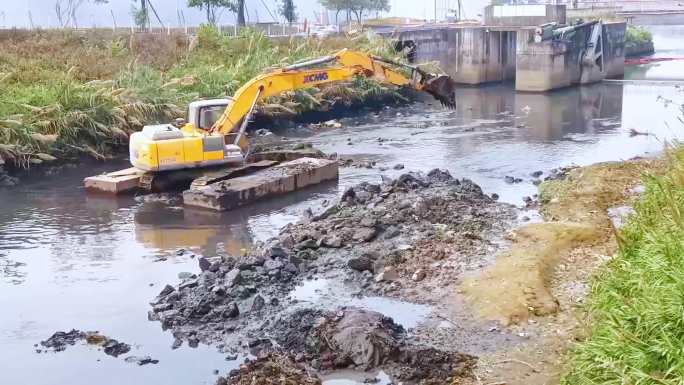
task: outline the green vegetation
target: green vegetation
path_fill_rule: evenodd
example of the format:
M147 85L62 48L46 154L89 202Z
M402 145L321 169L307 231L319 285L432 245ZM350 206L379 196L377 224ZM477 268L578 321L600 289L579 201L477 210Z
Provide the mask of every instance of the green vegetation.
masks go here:
M645 27L629 26L627 28L625 40L625 55L628 57L652 54L654 51L654 46L651 32L644 28Z
M74 31L7 31L0 34L0 124L0 164L24 167L51 159L46 153L60 158L83 154L103 158L126 145L128 135L145 124L170 121L174 117L183 116L187 103L196 98L210 98L231 95L245 82L266 69L324 55L345 47L362 50L385 56L396 54L384 40L363 37L351 38L272 40L257 32L246 30L237 38L227 38L211 27L202 27L196 41L191 44L186 36L134 35L114 35L106 31L84 34ZM395 92L376 83L360 79L350 85L342 84L292 93L279 100L267 101L261 111L299 113L312 109L324 109L335 103L351 103L378 96L394 96Z
M594 384L684 384L684 148L668 151L668 169L662 176L649 175L644 178L646 191L635 207L636 212L619 236L620 252L595 279L589 299L588 309L592 325L588 339L580 343L570 355L570 370L562 382L569 385Z
M653 41L652 34L645 27L629 25L627 28L625 39L625 43L627 47L632 46L638 46L650 43Z

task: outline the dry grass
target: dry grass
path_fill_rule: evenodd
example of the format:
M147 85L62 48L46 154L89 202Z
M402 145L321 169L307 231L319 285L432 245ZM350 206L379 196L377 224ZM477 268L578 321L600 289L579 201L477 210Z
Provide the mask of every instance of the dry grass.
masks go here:
M255 31L245 31L237 38L226 38L208 27L200 30L197 42L191 43L185 36L133 35L114 34L104 30L86 34L75 31L26 31L14 30L0 32L0 115L0 160L10 166L25 167L46 161L37 155L45 152L60 158L81 154L106 159L112 152L125 147L129 135L146 124L165 122L183 115L188 102L197 98L211 98L231 95L245 82L266 69L328 54L344 47L367 51L384 56L395 55L388 42L363 37L327 39L283 39L274 41ZM354 104L380 97L400 97L395 91L370 81L356 81L323 90L303 90L269 100L262 112L275 114L294 114L316 109L327 109L338 103Z

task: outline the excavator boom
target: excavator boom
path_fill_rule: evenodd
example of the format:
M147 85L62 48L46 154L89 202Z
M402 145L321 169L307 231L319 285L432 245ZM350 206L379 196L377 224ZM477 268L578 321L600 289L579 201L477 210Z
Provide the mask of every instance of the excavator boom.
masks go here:
M408 86L420 91L424 91L430 93L444 105L451 108L455 106L454 93L455 86L451 78L445 75L434 75L426 73L417 67L395 62L360 52L346 50L342 50L333 55L296 64L255 77L238 90L234 96L235 102L227 108L223 115L215 124L212 131L221 133L225 135L236 131L243 120L256 101L288 91L349 80L356 76L362 76L398 86ZM390 66L402 68L410 72L412 77L408 78Z

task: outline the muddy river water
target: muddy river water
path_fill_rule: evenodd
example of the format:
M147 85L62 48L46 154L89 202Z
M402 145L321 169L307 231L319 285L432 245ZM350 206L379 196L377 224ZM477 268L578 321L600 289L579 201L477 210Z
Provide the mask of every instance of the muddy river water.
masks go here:
M71 169L49 179L28 181L16 188L0 192L0 383L5 384L214 384L216 368L223 374L238 365L209 346L170 348L174 338L157 323L146 320L150 302L166 283L176 284L179 272L197 272L196 255L235 254L253 242L274 236L280 227L297 219L306 208L319 209L322 201L336 199L345 187L363 181L379 181L381 173L392 176L403 172L392 168L401 162L407 170L448 169L454 176L471 178L488 193L498 193L504 201L522 205L522 197L536 193L530 174L574 163L580 165L658 153L664 141L682 136L679 107L663 100L683 101L684 95L673 80L684 79L684 61L629 68L626 77L635 81L608 82L543 94L516 94L508 84L458 90L456 110L448 111L427 100L341 120L342 129L298 134L325 152L336 152L342 157L377 161L375 168L342 168L339 183L328 184L228 213L196 211L134 197L110 198L87 195L80 186L83 177L126 165L111 163ZM35 345L59 330L96 330L132 345L131 355L148 355L160 361L157 365L137 366L80 344L58 353L37 353ZM393 317L409 328L430 317L430 307L380 298L346 298L326 290L326 282L315 282L296 289L292 295L300 300L324 304L329 301L371 308ZM684 27L654 28L658 56L684 56ZM357 384L354 374L338 373L325 380L326 385ZM504 177L522 178L522 183L509 184ZM631 137L630 129L650 133Z

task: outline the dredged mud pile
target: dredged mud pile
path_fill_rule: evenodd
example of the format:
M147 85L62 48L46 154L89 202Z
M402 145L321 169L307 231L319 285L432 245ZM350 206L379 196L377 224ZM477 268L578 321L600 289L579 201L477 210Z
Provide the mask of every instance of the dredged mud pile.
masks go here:
M434 170L427 174L407 173L394 180L386 179L380 184L364 183L346 190L339 202L317 215L310 213L298 224L285 226L278 237L258 246L245 257L225 256L199 259L202 273L185 278L177 287L167 285L154 302L149 317L172 331L175 338L174 347L187 341L191 346L200 343L214 344L232 357L235 353L248 351L257 357L275 353L289 355L296 362L318 370L352 367L365 370L380 367L387 369L398 379L424 382L431 379L443 381L452 376L466 375L472 358L452 351L444 351L410 342L404 329L379 313L342 307L328 311L304 307L291 297L292 290L305 279L340 276L360 288L359 295L380 293L400 296L404 287L424 285L452 285L455 276L487 253L492 235L500 232L514 216L514 209L487 196L471 181L454 179L447 171Z

